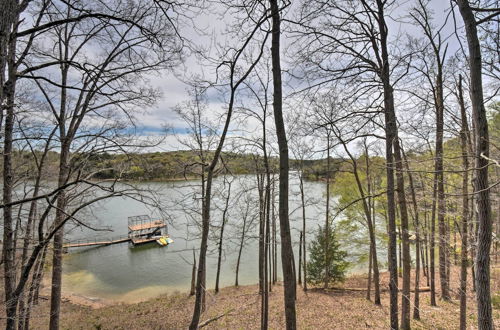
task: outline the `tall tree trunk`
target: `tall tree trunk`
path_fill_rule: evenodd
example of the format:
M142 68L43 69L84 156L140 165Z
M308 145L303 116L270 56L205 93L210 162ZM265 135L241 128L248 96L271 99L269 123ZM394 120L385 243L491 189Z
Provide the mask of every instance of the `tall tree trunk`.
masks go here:
M60 60L64 63L61 66L61 84L60 103L58 129L59 127L59 137L61 141L61 148L59 158L58 188L62 186L67 182L70 172L70 149L75 132L68 132L67 126L67 108L68 104L67 93L67 88L69 65L67 63L69 56L69 44L60 40L62 52ZM51 330L55 330L59 329L59 323L61 300L62 278L62 262L63 246L64 226L63 224L54 236L53 245L52 275L49 326ZM63 223L65 216L66 202L66 194L64 190L58 195L57 202L57 207L55 217L55 224L57 226ZM65 26L66 32L67 39L67 26Z
M458 265L458 261L457 244L457 229L459 225L458 224L455 217L454 218L453 222L454 226L451 226L454 228L453 233L453 254L454 266L456 266Z
M307 292L307 261L306 238L306 215L305 194L304 190L303 171L302 167L299 176L300 184L299 182L301 198L302 214L302 252L303 256L302 260L303 268L303 290Z
M428 208L427 200L426 195L425 188L425 184L422 173L420 175L420 180L422 188L422 195L424 206L423 205L424 211L424 247L423 256L422 260L425 260L425 266L426 274L425 272L427 286L430 286L430 271L429 240L430 232L429 234Z
M447 279L446 256L447 252L446 227L445 221L446 211L444 185L443 150L444 116L444 101L443 90L442 71L439 65L436 80L436 89L435 93L436 111L436 127L435 166L437 178L437 216L438 224L439 246L439 270L441 291L442 299L450 301L448 278Z
M257 175L256 173L257 181L257 185L259 200L259 234L258 257L258 262L259 284L259 293L262 294L264 290L264 249L265 237L264 239L265 231L265 208L264 181L264 175L258 172L261 170L258 168L257 159L256 161L256 167Z
M373 260L372 253L372 248L370 243L369 250L369 263L368 274L367 289L366 298L367 300L371 300L371 291L372 273L372 258Z
M9 0L2 0L0 3L2 8L0 16L0 50L2 75L0 89L2 89L0 96L0 112L5 115L3 155L3 205L12 202L12 193L14 182L12 163L13 141L13 136L15 116L15 111L16 63L15 53L16 47L15 38L11 38L12 34L16 32L17 28L16 22L18 21L18 5L17 1ZM6 206L3 210L3 240L2 259L4 266L4 287L6 315L6 329L14 329L16 323L17 299L14 295L16 271L15 266L14 233L13 229L12 206ZM7 75L7 82L3 79Z
M402 160L402 154L397 133L397 125L396 128L396 133L394 141L394 156L396 171L397 194L398 198L398 205L400 210L401 220L402 242L403 269L402 271L403 275L402 302L401 325L401 329L410 329L410 313L411 315L410 307L410 286L411 264L411 260L409 242L409 229L408 214L405 193L404 178L403 174L404 172Z
M384 12L385 1L377 0L377 9L378 27L380 32L380 36L382 64L380 76L383 85L384 97L384 108L385 130L386 137L385 142L386 169L387 183L387 211L389 240L388 247L388 267L390 274L389 284L390 294L390 323L391 329L398 329L398 285L397 260L396 219L396 206L394 186L394 169L393 144L394 140L397 139L397 126L394 105L394 101L393 90L390 81L390 71L387 47L387 39L388 33L387 26L385 21Z
M409 184L410 188L414 217L414 224L416 240L415 252L416 258L415 281L415 289L413 317L415 319L420 319L420 308L419 304L420 300L420 287L420 230L419 211L417 201L416 193L412 174L410 169L408 160L405 153L403 149L401 149L404 160L405 166L408 173Z
M372 183L372 179L369 154L368 149L365 143L365 149L366 159L365 163L366 167L367 184L368 192L368 202L369 220L372 225L368 224L370 240L370 247L372 263L373 275L374 286L375 292L374 291L375 297L374 301L376 305L381 305L380 294L380 279L378 261L376 239L375 232L376 221L376 217L374 209L374 198L369 196L373 195Z
M490 191L488 182L489 142L488 124L484 105L482 85L482 68L481 51L474 14L467 0L456 0L464 22L469 52L470 86L470 93L476 132L476 143L475 166L476 170L474 190L476 195L478 218L478 231L476 265L476 291L478 315L478 329L493 329L490 283L490 250L492 238L491 207L490 202Z
M203 201L202 214L202 235L200 247L198 266L196 285L195 305L191 322L189 329L193 330L197 329L202 308L203 302L203 292L205 291L204 280L206 269L206 256L208 241L208 234L210 222L210 211L211 193L213 172L217 161L212 161L213 166L210 166L208 172L205 190L205 197Z
M475 195L471 195L470 200L469 210L471 210L471 219L474 221L470 221L469 230L470 235L469 236L469 243L471 254L472 265L471 265L472 289L473 292L476 292L476 251L478 235L477 215ZM474 185L474 176L472 176L472 181ZM474 154L474 152L471 153L469 148L469 154Z
M53 246L52 273L51 294L50 321L49 325L50 329L59 329L59 321L61 302L62 276L62 264L63 244L64 226L54 235ZM69 173L69 145L67 142L63 142L61 149L58 182L59 187L66 183ZM66 195L64 191L58 196L57 203L57 207L55 221L57 225L63 222L65 218L66 200Z
M434 175L433 190L433 194L431 216L431 221L430 226L431 224L430 243L430 290L431 296L430 302L431 306L437 306L436 299L435 273L435 230L436 208L437 184L437 171Z
M264 147L264 160L266 172L266 180L264 204L265 211L264 218L264 240L263 238L264 246L264 255L263 262L264 266L263 269L264 273L263 284L262 306L261 325L261 329L268 329L269 293L269 277L268 279L269 271L269 260L270 228L270 219L271 187L269 166L267 156L267 152ZM263 143L266 144L265 133L264 135Z
M462 182L462 225L461 236L462 240L461 249L461 261L460 284L460 329L465 330L467 327L467 275L468 253L468 227L469 209L468 188L469 180L468 176L469 164L467 147L468 129L467 117L463 95L462 84L462 75L459 76L458 95L461 118L461 129L460 136L462 156L462 165L463 169Z
M302 285L302 245L303 233L304 232L300 231L299 238L299 256L298 261L299 259L298 279L298 284L301 285Z
M280 12L277 0L270 0L272 20L272 45L271 49L272 59L273 85L274 88L273 103L275 123L279 149L280 166L279 179L279 213L280 225L281 247L282 269L284 280L284 296L285 306L286 328L289 330L296 329L296 321L295 302L296 296L295 275L293 269L293 253L291 239L289 219L288 197L289 183L288 177L289 167L288 148L282 108L282 87L280 57Z
M271 209L272 215L272 219L273 251L273 271L272 282L275 283L277 282L277 238L276 225L275 204L275 180L274 175L273 173L272 188L272 197L271 195L272 202Z
M329 251L330 227L329 211L330 209L330 139L330 135L328 130L327 133L327 158L326 181L326 200L325 223L325 251ZM329 284L330 278L329 272L330 258L329 254L325 252L325 272L324 285L324 289L327 289Z
M398 276L402 278L403 274L403 270L402 259L403 259L402 252L402 232L401 225L399 225L398 228L398 239L399 237L398 244L398 254L399 258L398 269Z

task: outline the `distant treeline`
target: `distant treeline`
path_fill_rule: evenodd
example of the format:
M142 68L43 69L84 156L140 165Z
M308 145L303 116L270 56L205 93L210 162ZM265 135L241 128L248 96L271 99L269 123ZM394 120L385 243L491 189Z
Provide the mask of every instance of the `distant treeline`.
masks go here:
M103 154L94 158L92 168L100 171L96 174L96 178L120 178L131 180L146 180L157 181L199 177L202 169L202 164L197 153L193 151L174 151L170 152L161 152L121 155ZM218 173L230 173L236 175L253 174L259 171L264 171L263 159L260 155L223 152L221 161L218 166ZM319 180L326 176L326 158L317 160L304 160L304 172L307 179L312 180ZM278 158L272 156L269 162L274 172L278 173L279 163ZM341 160L331 160L332 176L339 169ZM290 160L290 167L293 171L299 167L299 160ZM206 165L214 154L208 151Z
M197 151L174 151L170 152L139 153L117 154L106 153L92 154L73 154L71 160L71 168L80 172L85 176L90 175L95 179L114 179L154 181L160 181L177 180L186 178L191 179L198 178L201 173L202 163ZM218 166L217 174L230 173L235 175L254 174L258 171L264 172L264 164L263 157L255 154L248 154L224 152ZM326 177L326 157L325 159L303 160L304 177L309 180L320 180ZM14 154L16 169L27 177L36 170L36 164L32 162L31 152L16 150ZM43 177L47 180L56 179L57 167L59 156L57 152L52 151L48 154ZM330 165L332 178L340 168L342 160L332 158ZM270 157L269 163L274 173L278 173L279 167L279 160L275 157ZM297 170L300 166L300 160L290 159L290 170ZM208 164L214 154L207 151L205 164Z

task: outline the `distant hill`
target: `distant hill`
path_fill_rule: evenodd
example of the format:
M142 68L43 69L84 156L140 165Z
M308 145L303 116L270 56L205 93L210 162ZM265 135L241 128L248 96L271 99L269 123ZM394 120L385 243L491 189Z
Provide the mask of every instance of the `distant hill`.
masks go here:
M202 165L197 151L173 151L171 152L160 152L140 154L116 155L104 154L94 158L92 167L94 170L101 169L97 177L102 178L112 178L119 177L132 180L153 180L158 181L200 177ZM259 155L223 152L216 173L252 174L258 171L264 172L263 158ZM304 165L306 177L311 180L318 180L326 176L326 158L317 160L305 160ZM269 162L273 172L278 174L279 168L279 160L275 157L270 157ZM336 172L340 166L341 160L332 159L331 163L332 173ZM293 170L298 169L299 161L291 159L289 167ZM206 153L206 165L210 162L213 156L213 151Z
M177 180L187 178L199 178L202 168L199 155L196 151L173 151L169 152L140 153L118 154L103 153L95 154L84 154L72 155L71 167L83 173L93 173L94 178L103 179L121 178L127 180L162 181ZM265 171L263 157L255 154L246 154L230 152L223 152L215 174L230 173L235 175L252 174ZM14 155L14 162L17 175L31 177L36 171L36 166L31 161L30 152L15 150ZM326 159L304 160L304 167L305 177L309 180L320 180L326 176ZM51 151L47 157L43 176L45 180L55 180L57 176L58 160L59 156L57 152ZM279 173L279 158L270 156L269 161L273 173ZM342 160L331 158L331 172L333 177L340 167ZM297 170L300 164L298 160L290 159L290 170ZM213 151L208 151L206 155L206 165L210 162L213 156Z

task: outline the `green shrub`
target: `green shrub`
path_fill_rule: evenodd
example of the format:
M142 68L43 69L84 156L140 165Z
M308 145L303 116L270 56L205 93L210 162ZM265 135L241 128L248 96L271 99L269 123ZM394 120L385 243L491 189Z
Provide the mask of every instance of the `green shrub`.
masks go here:
M329 264L329 284L337 282L342 282L345 278L346 271L349 264L345 260L347 253L344 251L340 250L340 245L336 238L335 231L329 228L329 244L327 252L326 250L326 231L324 227L319 227L319 228L314 240L309 244L310 259L307 264L308 268L308 282L315 285L323 284L325 280L326 260L326 256L328 256Z

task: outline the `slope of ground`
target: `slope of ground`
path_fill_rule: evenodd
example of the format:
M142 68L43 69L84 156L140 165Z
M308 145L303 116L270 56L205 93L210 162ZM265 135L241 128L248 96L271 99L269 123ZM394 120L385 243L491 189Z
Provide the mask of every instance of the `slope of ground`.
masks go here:
M340 288L327 291L313 288L306 293L298 286L297 309L297 324L300 329L359 329L364 328L389 329L389 312L388 273L382 273L382 306L376 306L366 299L366 292L361 290L350 290L354 288L364 288L367 277L359 276L350 277ZM61 329L183 329L189 325L194 299L186 294L177 294L161 297L137 304L124 304L95 308L73 304L67 300L63 303L61 319ZM204 327L210 329L248 329L260 327L260 301L257 285L224 288L217 295L210 290L207 295L207 310L201 317L202 322L216 318ZM457 329L459 324L458 279L458 266L452 270L452 301L448 302L438 300L438 307L430 307L430 292L421 292L421 321L412 320L412 328L417 329ZM283 329L285 322L283 308L283 286L278 282L270 296L270 329ZM36 307L31 325L33 329L46 329L48 322L48 303L43 300L42 304ZM474 293L469 290L468 299L468 329L476 329L476 310ZM498 266L492 269L492 293L500 294L500 270ZM500 309L493 310L496 327L500 329ZM422 287L426 285L424 276Z

